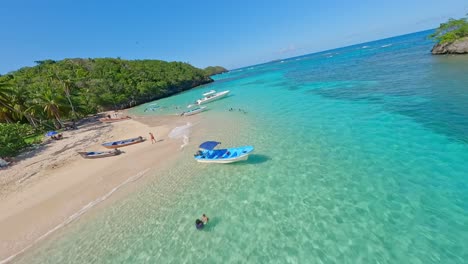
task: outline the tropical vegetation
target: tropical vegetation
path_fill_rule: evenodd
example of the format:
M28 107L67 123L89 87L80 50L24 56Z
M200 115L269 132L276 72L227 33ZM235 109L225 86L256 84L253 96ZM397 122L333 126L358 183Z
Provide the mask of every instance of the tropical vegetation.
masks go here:
M20 141L16 146L11 145L12 140L18 140L10 131L19 130L22 124L28 124L37 131L62 127L65 120L74 120L84 116L106 110L119 109L130 107L174 94L213 81L210 77L211 72L196 68L187 63L177 62L168 62L157 60L128 60L108 58L99 58L95 59L66 59L59 61L50 60L38 61L35 67L25 67L13 72L0 76L0 123L7 123L11 125L2 124L0 143L2 147L1 155L16 153L16 151L9 151L5 149L19 149L25 146ZM25 133L16 133L16 135L23 137Z
M24 124L12 124L0 123L0 157L4 157L15 156L18 152L24 148L30 144L25 140L26 137L34 132L31 126Z
M447 22L440 24L440 25L433 34L430 35L431 38L442 44L452 42L465 37L468 37L468 15L464 18L456 19L450 18Z
M223 67L219 66L208 66L210 67L206 67L204 70L207 75L210 76L226 72L228 72L228 70Z

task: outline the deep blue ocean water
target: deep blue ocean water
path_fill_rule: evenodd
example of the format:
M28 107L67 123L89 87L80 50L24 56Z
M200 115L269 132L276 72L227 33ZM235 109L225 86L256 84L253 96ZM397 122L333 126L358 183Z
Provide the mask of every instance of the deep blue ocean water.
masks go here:
M93 217L75 222L52 236L44 243L17 260L27 263L229 263L467 263L468 254L468 56L431 56L430 50L433 43L426 38L431 33L427 31L244 68L215 76L215 83L155 102L162 107L156 111L143 112L147 105L139 106L132 112L143 115L159 115L174 114L208 90L231 90L230 97L208 104L209 111L203 113L204 129L195 127L190 144L178 164L137 192L105 208ZM255 145L256 151L247 162L229 165L204 165L193 162L192 153L201 141L212 139L222 141L224 145ZM195 230L194 221L203 212L212 217L209 226L202 232ZM212 122L212 129L205 128Z

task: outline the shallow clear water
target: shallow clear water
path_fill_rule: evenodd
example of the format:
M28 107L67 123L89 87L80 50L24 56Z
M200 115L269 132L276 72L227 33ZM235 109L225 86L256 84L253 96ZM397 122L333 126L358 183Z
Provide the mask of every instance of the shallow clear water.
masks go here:
M27 263L191 263L201 261L209 263L464 263L468 258L468 73L468 57L433 57L429 53L432 43L425 38L430 32L423 32L246 68L217 76L215 83L155 102L166 108L144 113L145 106L138 107L134 112L148 115L175 114L183 107L210 89L233 91L231 96L210 104L202 122L213 122L213 131L196 128L190 145L177 165L135 193L109 206L89 219L85 218L69 226L17 260ZM228 165L197 165L190 156L201 140L222 140L224 145L255 145L256 151L247 162ZM206 229L200 232L194 229L194 220L205 212L211 219ZM247 111L227 111L230 107Z

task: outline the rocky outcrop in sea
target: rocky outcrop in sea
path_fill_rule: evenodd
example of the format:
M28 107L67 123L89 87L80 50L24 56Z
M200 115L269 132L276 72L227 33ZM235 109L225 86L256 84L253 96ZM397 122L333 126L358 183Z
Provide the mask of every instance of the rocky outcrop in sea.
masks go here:
M431 51L432 55L451 54L468 54L468 37L467 37L460 39L453 42L443 43L439 43L434 46Z

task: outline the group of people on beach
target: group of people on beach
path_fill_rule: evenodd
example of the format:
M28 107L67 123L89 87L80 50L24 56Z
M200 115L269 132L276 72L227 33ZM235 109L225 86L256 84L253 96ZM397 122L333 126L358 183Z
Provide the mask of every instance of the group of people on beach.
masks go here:
M120 117L118 116L122 114L117 111L115 111L111 114L113 115L109 114L108 113L106 117L109 119L116 118Z
M60 133L56 135L52 135L51 138L55 140L58 140L63 139L63 135Z

